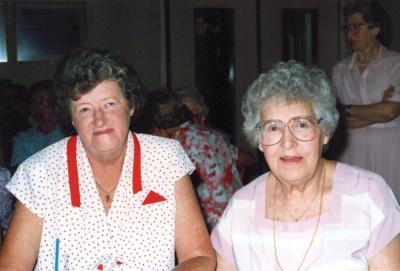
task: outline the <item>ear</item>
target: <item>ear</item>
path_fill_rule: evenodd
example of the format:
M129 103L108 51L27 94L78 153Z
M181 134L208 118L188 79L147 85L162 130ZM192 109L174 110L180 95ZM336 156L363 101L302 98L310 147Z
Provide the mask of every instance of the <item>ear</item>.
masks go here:
M377 36L380 32L380 27L378 26L374 26L371 30L371 31L373 34L373 35Z
M328 144L330 140L330 136L324 135L323 138L323 145L324 145Z
M263 147L263 146L259 141L258 145L258 149L262 152L264 152Z
M133 107L132 110L131 108L129 113L130 117L132 117L134 113L134 112L135 111Z

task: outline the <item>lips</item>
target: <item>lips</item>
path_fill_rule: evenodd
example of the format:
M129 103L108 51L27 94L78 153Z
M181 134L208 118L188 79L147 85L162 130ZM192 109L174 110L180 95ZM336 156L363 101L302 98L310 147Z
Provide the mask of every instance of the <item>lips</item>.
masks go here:
M283 162L288 163L295 163L299 162L302 158L297 156L285 156L280 158Z
M106 130L97 131L93 133L95 136L98 136L110 133L112 132L112 129L104 129Z

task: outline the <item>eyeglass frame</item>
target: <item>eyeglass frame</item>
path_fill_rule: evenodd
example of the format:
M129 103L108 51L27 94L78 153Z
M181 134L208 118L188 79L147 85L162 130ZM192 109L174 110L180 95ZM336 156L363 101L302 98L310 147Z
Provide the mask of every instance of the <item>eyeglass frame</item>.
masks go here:
M323 119L321 116L319 119L315 119L314 117L310 116L294 116L287 122L286 123L280 120L276 119L272 119L258 122L256 126L255 126L257 134L258 139L261 144L265 146L272 146L280 143L284 137L285 131L287 126L289 131L292 134L295 139L301 142L308 142L313 140L317 137L319 129L319 125ZM294 119L304 119L311 120L315 124L317 128L317 133L316 131L315 136L309 139L305 140L299 139L292 131L289 125L289 123ZM283 131L281 137L276 143L270 144L265 144L261 141L259 129L263 126L268 122L274 122L272 121L278 122L283 124Z
M341 26L342 33L346 35L351 32L352 33L359 33L361 31L361 27L367 24L368 28L372 28L370 27L374 25L373 24L365 22L361 23L355 23L347 25L345 25Z

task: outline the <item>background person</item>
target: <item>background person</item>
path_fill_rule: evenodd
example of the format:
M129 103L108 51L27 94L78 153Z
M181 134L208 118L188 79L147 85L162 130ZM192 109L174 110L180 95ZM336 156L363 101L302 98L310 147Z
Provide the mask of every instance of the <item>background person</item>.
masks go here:
M12 213L14 204L13 203L13 197L11 193L5 188L5 185L9 182L11 175L10 171L5 168L1 167L0 168L0 247L1 247L4 237L4 233L7 231L11 214Z
M148 99L148 104L149 120L154 128L154 133L160 135L178 140L196 167L196 176L194 179L197 193L208 228L212 229L218 221L233 193L243 185L238 171L237 166L247 166L254 163L254 159L249 155L241 151L224 139L221 133L206 126L200 125L192 121L192 114L185 105L181 103L177 97L171 92L164 90L150 92Z
M343 28L346 38L354 53L334 66L332 76L333 84L336 90L339 101L344 107L345 122L347 126L347 143L344 147L343 153L337 158L341 161L365 168L376 172L383 176L392 188L399 200L400 194L400 168L398 163L400 156L400 147L398 143L400 132L400 54L389 50L384 45L388 44L389 30L389 16L378 2L357 1L344 7L343 12L346 22Z
M140 134L136 135L129 131L129 121L139 104L143 89L136 72L117 55L106 49L78 48L63 59L57 69L54 82L58 108L63 120L75 127L77 135L62 140L32 156L21 164L7 187L17 198L16 210L0 254L0 270L32 270L36 262L35 270L170 270L175 266L174 250L180 263L175 270L215 270L215 257L188 174L192 172L194 167L178 142L168 139Z
M172 91L179 99L192 113L194 122L200 125L205 125L206 123L209 112L209 108L207 105L203 96L196 88L187 86L183 86L175 89Z
M322 70L314 67L306 67L294 61L277 63L269 72L260 75L249 88L243 100L244 130L249 141L262 152L271 170L236 192L211 236L218 260L218 270L307 270L312 271L335 270L400 270L400 237L400 218L399 207L389 187L379 175L366 170L322 158L322 152L335 130L338 120L335 96L331 90L329 82Z
M34 83L32 85L29 92L30 96L30 116L32 119L32 127L27 130L19 132L16 136L13 137L13 144L11 156L11 168L15 169L22 162L33 154L54 143L67 136L66 135L61 128L54 107L54 100L53 85L51 80L42 80Z

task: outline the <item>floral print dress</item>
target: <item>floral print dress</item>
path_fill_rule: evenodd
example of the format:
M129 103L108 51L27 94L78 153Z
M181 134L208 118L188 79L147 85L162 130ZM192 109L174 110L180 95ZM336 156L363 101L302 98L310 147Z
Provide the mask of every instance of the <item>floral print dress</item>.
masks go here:
M242 182L236 164L239 149L225 140L221 132L190 122L185 122L175 134L174 138L180 142L191 160L196 165L196 173L200 181L196 188L197 193L207 225L210 230L215 226L235 191L242 187Z

